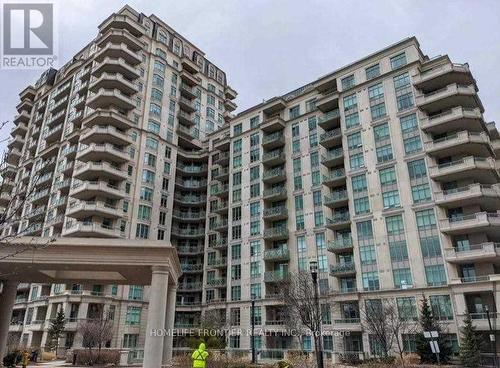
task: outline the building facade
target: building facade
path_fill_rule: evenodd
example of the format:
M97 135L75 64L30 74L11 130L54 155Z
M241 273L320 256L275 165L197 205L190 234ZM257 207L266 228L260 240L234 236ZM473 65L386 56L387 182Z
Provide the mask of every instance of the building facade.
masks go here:
M176 327L181 335L184 329L200 327L207 312L216 313L230 330L227 340L229 350L250 350L249 334L238 332L250 328L250 299L256 299L255 324L266 333L255 338L261 359L282 358L287 350L313 349L311 338L288 335L278 283L292 273L308 271L311 260L318 263L325 350L329 357L341 353L377 354L377 346L361 325L364 306L390 297L407 320L417 320L421 296L427 296L435 316L442 321L449 345L458 348L460 327L468 310L479 330L488 335L487 309L496 331L497 301L500 191L496 154L500 152L500 143L495 124L485 121L476 83L467 64L455 64L446 56L430 58L423 54L416 38L408 38L333 72L291 92L269 100L233 116L235 92L227 83L225 74L204 57L203 53L154 16L146 17L126 7L99 25L99 36L64 68L46 73L36 86L22 92L3 176L5 189L13 192L1 195L3 205L15 210L19 192L28 198L10 218L3 235L118 237L170 240L177 248L184 273L177 294ZM35 346L44 346L48 322L62 305L70 321L98 316L110 308L119 320L111 346L138 348L142 347L148 290L97 285L22 285L13 316L12 334L19 340ZM415 350L415 335L400 336L406 351ZM173 341L178 350L185 348L188 340L178 335ZM65 346L71 347L75 339L74 331L68 331Z

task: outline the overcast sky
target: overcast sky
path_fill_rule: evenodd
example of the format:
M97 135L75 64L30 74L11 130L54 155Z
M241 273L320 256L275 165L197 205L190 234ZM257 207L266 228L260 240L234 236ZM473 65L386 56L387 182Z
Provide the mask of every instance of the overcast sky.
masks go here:
M145 15L155 14L206 53L207 57L227 73L229 84L239 92L237 102L240 111L271 97L290 91L344 65L406 37L416 35L424 52L431 57L441 54L449 54L453 62L468 62L477 81L488 121L500 120L500 105L498 95L500 91L500 1L492 0L461 1L457 0L396 0L392 1L362 0L337 1L317 0L157 0L153 1L85 0L55 0L58 8L59 57L62 65L97 35L97 27L107 16L127 3ZM42 71L22 71L0 70L0 121L11 120L16 113L15 106L19 102L18 93L27 85L35 81ZM0 137L5 138L9 132L4 127ZM5 148L5 143L0 143L0 149Z

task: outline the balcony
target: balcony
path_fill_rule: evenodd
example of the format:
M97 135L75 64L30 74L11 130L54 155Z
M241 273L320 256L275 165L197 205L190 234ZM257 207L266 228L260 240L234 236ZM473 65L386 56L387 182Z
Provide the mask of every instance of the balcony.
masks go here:
M338 103L339 97L338 91L337 92L336 88L329 90L325 91L321 97L316 101L316 107L319 109L323 112L327 112L334 109L337 109L339 105Z
M497 184L491 185L471 184L471 185L443 191L435 193L434 198L437 205L448 208L463 206L478 205L482 208L488 211L494 211L500 207L500 186Z
M99 143L97 144L105 143L109 143L113 144L117 146L123 146L131 144L132 140L127 133L116 128L112 126L107 126L94 126L90 129L81 134L80 141L84 144Z
M212 164L215 165L215 164L220 165L226 165L229 163L230 157L230 153L228 152L221 152L212 156Z
M71 197L82 200L88 200L92 198L103 196L108 198L117 200L121 199L125 197L125 192L119 189L119 187L110 184L104 181L89 181L85 182L80 182L74 183L71 189Z
M55 112L52 114L50 116L46 121L46 125L48 126L52 126L58 124L58 125L62 125L66 116L66 111L62 110L64 111Z
M198 273L203 272L203 264L181 264L181 269L183 273Z
M192 74L197 74L199 71L199 67L196 63L186 56L183 56L181 60L182 68L188 72Z
M278 220L282 220L288 218L288 211L286 207L284 206L276 206L278 207L273 207L264 209L264 211L263 215L264 219L274 221Z
M82 146L80 150L77 155L78 160L86 162L91 161L101 161L101 160L121 163L128 162L129 157L127 152L121 148L114 145L110 143L101 144L95 143L90 143L92 144Z
M264 135L263 139L262 140L262 147L265 149L273 149L284 146L285 144L285 138L283 133L278 131L270 134Z
M45 129L42 134L42 139L44 139L49 144L56 141L59 141L61 137L63 125L61 124L60 124L51 129Z
M32 100L35 98L36 94L36 90L34 87L30 86L27 86L19 95L20 99L22 100L26 99L28 100Z
M289 276L289 272L281 270L277 270L275 271L266 271L264 274L264 282L268 282L271 283L280 282L286 280Z
M202 144L199 139L200 133L197 127L188 128L180 124L177 124L176 132L177 132L179 140L183 140L184 146L188 146L192 149L202 149Z
M185 83L190 86L196 86L200 84L201 80L199 77L193 75L193 74L186 71L181 71L180 76L183 83Z
M208 259L207 264L209 267L214 268L226 268L227 266L227 258L225 257L218 257L220 258L216 258Z
M101 62L95 64L93 68L92 73L95 77L100 77L103 73L112 74L119 74L123 76L128 80L134 80L140 77L139 69L134 66L129 64L125 59L121 58L116 59L108 57L104 57Z
M115 89L120 91L127 95L132 95L138 92L138 86L131 81L127 79L120 74L112 74L105 72L98 77L93 80L89 87L92 92L98 92L100 89L115 90Z
M466 154L483 157L493 155L493 151L490 143L490 139L488 134L484 132L480 133L478 132L460 131L438 139L425 143L425 149L427 153L435 157L445 157Z
M106 126L110 125L120 130L125 130L135 125L131 120L129 120L126 115L121 114L116 110L102 109L98 109L86 117L82 122L82 127L92 127L96 125L101 126Z
M202 290L203 286L201 282L191 282L193 283L185 284L180 283L179 286L179 292L198 292Z
M208 169L208 165L187 165L180 163L176 165L176 169L182 172L183 173L190 175L202 175L206 173Z
M203 247L193 246L177 246L176 248L179 255L183 255L192 256L199 255L204 253L204 251Z
M207 286L210 287L214 287L218 288L222 287L225 288L226 286L227 281L226 278L215 278L207 280Z
M196 108L194 102L186 98L181 96L179 99L179 105L181 109L189 113L192 113L196 111Z
M146 33L146 28L141 24L127 15L121 14L113 14L110 16L99 25L99 29L101 33L105 33L107 31L111 29L126 30L136 37L140 37Z
M173 237L186 238L204 238L205 236L205 229L203 228L184 228L172 227L171 230L171 234Z
M356 274L355 264L353 263L341 263L333 265L330 268L330 275L335 277L339 277L352 276Z
M115 106L121 109L126 110L131 110L135 108L135 104L130 96L126 95L119 90L118 89L108 90L102 88L95 94L89 97L87 101L87 105L94 109L101 108L105 108L111 106Z
M284 151L278 149L273 151L264 153L262 157L262 163L264 164L273 166L287 162L286 161L286 156L284 152Z
M340 191L335 191L331 193L331 196L325 196L324 201L324 203L327 207L334 208L345 206L348 202L348 194L346 190L342 190Z
M283 227L270 227L272 228L265 229L264 232L263 236L265 240L275 241L278 240L287 240L289 237L289 233L287 228Z
M14 148L18 148L16 149L22 150L23 146L24 146L25 140L21 135L17 135L11 139L7 145L9 149Z
M291 258L290 257L289 251L287 247L282 247L274 249L269 249L264 251L263 259L266 261L272 261L270 262L279 261L287 261Z
M282 168L278 167L264 172L262 180L266 183L277 183L286 180L286 171Z
M99 38L96 42L98 47L102 47L110 42L116 44L124 43L132 50L137 52L144 48L145 44L137 38L131 35L129 31L114 29L110 29Z
M235 103L230 100L226 100L224 103L224 108L225 106L226 111L232 112L232 111L236 110L237 106Z
M487 242L489 243L473 244L466 248L457 248L445 249L445 257L446 261L451 263L458 264L480 262L490 262L495 260L500 254L500 243Z
M261 127L262 131L266 132L267 133L272 133L277 131L282 130L285 128L285 122L279 115L275 115L275 116L268 117L262 122Z
M210 190L210 194L211 196L215 196L223 198L227 198L229 194L229 185L227 184L223 184L225 185L219 185Z
M468 64L446 63L448 64L441 65L428 70L423 71L418 74L413 76L412 79L414 86L425 91L435 90L454 83L465 85L475 84L475 81L470 71Z
M500 214L496 213L479 212L479 213L458 216L451 218L447 218L439 220L440 230L444 233L454 235L458 235L481 232L489 235L498 236L498 231L500 224Z
M203 195L181 195L180 193L176 193L174 196L174 201L187 205L200 205L206 203L207 198Z
M335 213L332 218L326 218L326 226L331 229L334 230L338 230L343 229L350 228L350 217L349 213Z
M177 115L179 122L190 127L194 126L195 124L195 122L191 113L188 113L180 109Z
M119 167L106 162L87 162L89 163L82 164L76 167L73 174L75 178L83 180L91 180L98 177L103 178L114 180L125 180L128 176L127 172L123 170Z
M340 126L340 113L339 109L335 109L327 112L323 115L319 117L317 122L318 126L319 126L325 130L329 130L336 127Z
M485 126L480 108L466 108L458 106L460 107L454 107L438 114L421 116L420 121L421 128L426 131L433 134L441 134L452 131L464 130L480 132L485 130Z
M63 236L84 237L111 238L119 238L124 237L124 235L119 228L115 228L106 224L88 221L82 222L72 221L68 221L64 229L62 234Z
M461 106L467 108L478 108L482 111L485 111L477 94L475 84L463 85L454 83L446 86L446 87L424 94L416 95L416 105L423 110L427 111L429 113L433 113L450 109L457 106Z
M328 242L327 247L328 250L333 253L342 253L349 252L353 250L353 240L351 236L347 236L343 237L339 237L336 239Z
M264 200L275 201L282 200L287 198L287 191L285 187L281 187L276 187L268 189L263 190L263 198Z
M346 181L346 174L344 169L343 168L341 169L337 169L330 171L327 175L323 175L322 182L326 186L331 188L345 185Z
M236 98L237 97L237 93L236 90L235 90L228 85L227 84L224 91L225 93L225 97L228 99L232 100Z
M496 184L499 180L499 175L495 164L495 160L491 158L485 158L469 156L461 159L450 162L448 162L429 168L429 175L433 180L447 182L473 177L475 180L484 184Z
M342 133L340 128L335 128L337 129L330 130L320 135L320 138L319 143L324 147L328 149L337 146L342 143Z
M11 136L14 136L19 135L23 137L25 137L26 133L27 133L28 129L27 125L23 122L18 123L20 124L15 125L11 131Z
M219 221L214 223L213 224L211 229L216 231L219 232L223 232L227 231L228 225L228 221L227 219L223 219Z
M175 185L178 187L191 190L201 190L205 191L205 190L207 186L207 181L205 180L194 180L196 179L182 180L181 178L177 178L175 181Z
M96 53L94 57L97 62L101 62L108 57L112 59L123 59L128 63L135 66L141 63L142 59L138 53L132 50L124 43L119 44L108 42L107 44L103 45L101 49Z
M181 82L180 86L180 90L181 96L183 96L191 100L195 99L197 97L196 90L195 88L184 82Z
M77 202L70 203L66 211L66 215L73 218L82 219L92 216L96 216L100 217L117 219L123 216L122 210L117 208L117 206L108 204L102 201L81 201Z
M206 217L206 216L205 212L194 212L186 211L174 210L172 213L172 218L186 222L204 222Z
M342 148L338 148L333 150L329 151L324 155L322 155L321 159L321 163L327 167L333 167L338 166L344 163L344 159L343 150Z
M29 113L26 111L22 111L22 112L15 116L13 120L13 123L16 125L22 122L27 124L29 121L30 117L30 113Z
M227 238L221 238L212 243L209 243L209 248L216 249L222 249L227 248L228 244Z

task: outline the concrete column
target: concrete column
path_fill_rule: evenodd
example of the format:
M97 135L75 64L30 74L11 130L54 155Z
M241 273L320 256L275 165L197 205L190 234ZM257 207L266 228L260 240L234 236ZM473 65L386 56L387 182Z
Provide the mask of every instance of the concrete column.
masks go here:
M17 291L18 282L7 281L3 281L3 290L1 295L0 310L0 366L3 366L3 358L6 351L6 347L8 336L13 307Z
M175 318L176 295L177 287L171 284L168 290L167 306L166 313L165 328L167 332L164 343L163 348L163 365L170 364L172 359L173 343L173 333Z
M169 273L167 267L154 266L152 269L152 276L147 323L143 367L146 368L160 368L162 363L164 337L162 333L156 335L152 332L155 330L162 330L165 325L166 316L168 283Z

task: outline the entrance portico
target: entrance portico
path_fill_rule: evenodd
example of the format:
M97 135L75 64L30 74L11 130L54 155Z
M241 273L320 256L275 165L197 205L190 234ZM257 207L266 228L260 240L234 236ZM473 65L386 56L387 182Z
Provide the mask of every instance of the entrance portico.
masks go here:
M35 238L28 237L15 239L7 245L0 246L0 280L4 286L0 297L0 357L4 356L13 305L18 283L48 283L52 284L90 282L94 281L101 284L146 285L151 286L148 314L143 367L150 368L158 368L170 362L172 355L172 340L162 334L150 334L153 329L173 329L177 281L181 274L181 269L175 248L165 242L143 240L82 238L58 238L50 242L47 238Z

